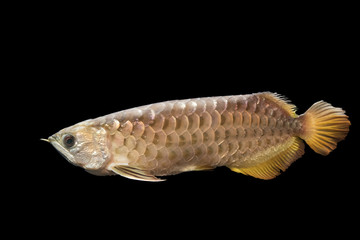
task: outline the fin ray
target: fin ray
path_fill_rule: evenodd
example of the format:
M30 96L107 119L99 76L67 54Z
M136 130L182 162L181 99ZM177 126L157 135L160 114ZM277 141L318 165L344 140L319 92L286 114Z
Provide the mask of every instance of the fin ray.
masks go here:
M262 96L266 99L268 99L273 102L280 106L282 108L292 117L297 117L296 110L297 109L295 105L290 102L287 98L279 94L275 93L267 92L265 92L260 94Z
M141 170L136 168L124 165L118 165L112 167L113 172L122 176L130 179L143 181L154 182L158 182L165 181L165 179L161 179L157 178L153 175L149 173L149 172L145 170Z
M349 130L350 122L347 115L345 115L345 111L340 108L333 107L332 105L328 103L323 101L319 101L312 105L301 117L304 127L300 137L304 139L309 146L316 152L323 155L327 155L333 150L337 147L337 143L345 138Z
M292 137L288 145L285 149L278 148L280 149L274 154L270 155L262 156L263 162L254 166L242 168L234 167L230 167L231 170L240 173L262 179L266 180L275 178L277 176L282 172L283 172L296 160L301 157L304 153L304 144L302 140L297 137Z

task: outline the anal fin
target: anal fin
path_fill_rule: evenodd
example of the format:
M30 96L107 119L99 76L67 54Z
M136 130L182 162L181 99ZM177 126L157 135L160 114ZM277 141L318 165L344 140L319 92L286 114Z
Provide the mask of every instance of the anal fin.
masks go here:
M278 146L278 147L267 154L259 156L261 160L259 164L249 167L244 168L230 167L232 171L248 175L265 180L272 179L279 175L283 170L283 172L296 160L301 157L304 153L304 144L302 140L297 137L292 137L287 144Z
M165 179L161 179L157 178L153 175L152 175L145 170L141 170L136 168L124 165L118 165L112 167L112 171L124 177L135 180L153 182L158 182L165 181Z

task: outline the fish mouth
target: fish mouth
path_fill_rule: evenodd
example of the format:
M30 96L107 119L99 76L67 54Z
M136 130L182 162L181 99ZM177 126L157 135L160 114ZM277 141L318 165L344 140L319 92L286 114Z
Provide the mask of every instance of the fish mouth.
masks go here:
M74 165L77 165L75 161L75 159L73 155L58 142L58 138L57 137L53 135L54 136L50 136L47 140L43 140L49 142L65 159L69 162Z

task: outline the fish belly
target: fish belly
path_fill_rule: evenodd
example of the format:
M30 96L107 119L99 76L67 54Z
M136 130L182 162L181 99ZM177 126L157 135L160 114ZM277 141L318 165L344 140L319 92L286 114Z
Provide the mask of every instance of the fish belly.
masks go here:
M163 102L123 111L106 116L106 122L108 126L114 125L115 130L111 132L109 139L112 156L111 164L121 164L148 171L150 173L157 176L171 175L187 171L211 169L220 166L226 166L232 168L242 168L251 167L261 163L265 158L261 157L283 146L291 145L294 137L298 135L301 129L301 123L285 101L270 93L260 93L258 94L203 98Z

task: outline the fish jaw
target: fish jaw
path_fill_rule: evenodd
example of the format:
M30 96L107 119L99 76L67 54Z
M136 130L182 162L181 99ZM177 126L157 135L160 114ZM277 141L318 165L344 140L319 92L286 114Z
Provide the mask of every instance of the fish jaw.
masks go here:
M76 163L74 156L71 154L60 144L59 143L56 136L55 135L48 137L48 141L67 161L76 166L79 166Z

